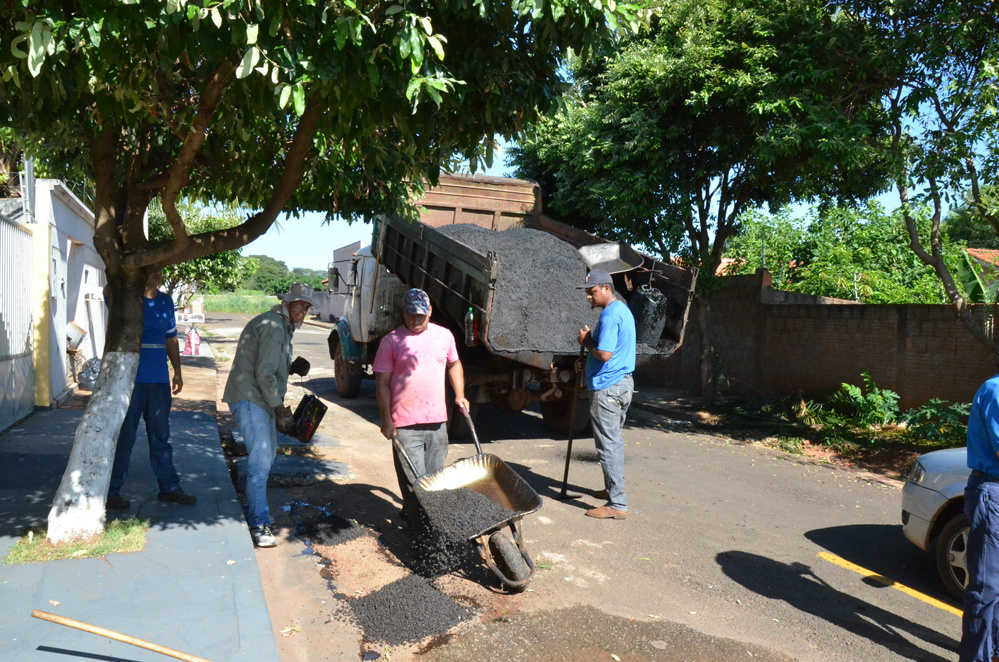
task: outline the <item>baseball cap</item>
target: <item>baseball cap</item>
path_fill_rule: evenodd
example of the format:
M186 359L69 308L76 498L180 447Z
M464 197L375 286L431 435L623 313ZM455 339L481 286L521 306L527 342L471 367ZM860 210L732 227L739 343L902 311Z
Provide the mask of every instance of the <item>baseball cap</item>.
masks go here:
M405 293L403 302L404 312L408 314L428 315L430 312L430 301L428 296L425 291L417 288L412 288Z
M586 277L584 284L578 285L576 289L584 289L600 285L609 285L613 286L613 281L610 275L606 270L596 269L589 272Z

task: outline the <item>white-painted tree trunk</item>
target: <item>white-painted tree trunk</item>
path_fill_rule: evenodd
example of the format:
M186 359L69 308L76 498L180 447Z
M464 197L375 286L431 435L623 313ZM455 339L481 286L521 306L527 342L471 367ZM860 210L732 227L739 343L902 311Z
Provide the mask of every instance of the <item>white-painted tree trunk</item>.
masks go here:
M103 358L100 374L93 393L76 431L74 442L67 466L56 494L48 518L48 541L58 543L94 536L103 532L105 524L105 503L108 492L114 455L120 429L126 413L135 381L139 357L138 353L106 352Z

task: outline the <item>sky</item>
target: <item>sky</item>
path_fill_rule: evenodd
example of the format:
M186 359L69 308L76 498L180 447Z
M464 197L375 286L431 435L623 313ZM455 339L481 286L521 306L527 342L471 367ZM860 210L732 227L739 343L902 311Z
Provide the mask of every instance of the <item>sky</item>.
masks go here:
M309 213L296 218L285 215L279 216L278 222L263 235L243 248L242 256L265 255L285 263L289 270L296 268L306 268L325 272L333 257L334 250L360 240L363 246L371 243L372 227L370 223L355 222L351 224L339 219L324 225L325 214ZM493 176L504 176L507 171L502 145L498 145L498 152L491 167L482 174Z

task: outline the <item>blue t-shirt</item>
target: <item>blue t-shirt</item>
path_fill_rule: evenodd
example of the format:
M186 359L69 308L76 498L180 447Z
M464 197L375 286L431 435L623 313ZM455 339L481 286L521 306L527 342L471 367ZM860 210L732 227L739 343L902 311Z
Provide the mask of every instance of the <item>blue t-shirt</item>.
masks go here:
M625 376L634 372L636 351L636 330L634 318L627 305L618 300L614 300L603 310L597 323L591 334L599 350L613 352L610 360L603 362L588 354L586 367L587 383L591 391L602 390L615 384Z
M999 416L999 374L985 382L978 390L973 400L969 416L967 436L967 461L969 468L984 472L994 477L999 477Z
M177 337L175 310L171 296L159 291L155 299L143 298L143 306L144 324L138 369L136 377L136 383L169 383L168 359L165 343L166 339Z

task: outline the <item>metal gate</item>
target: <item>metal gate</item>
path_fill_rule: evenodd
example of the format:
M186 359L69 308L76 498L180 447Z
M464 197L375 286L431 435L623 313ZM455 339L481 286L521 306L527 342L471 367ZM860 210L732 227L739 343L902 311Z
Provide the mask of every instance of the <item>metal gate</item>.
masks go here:
M34 401L34 381L32 298L32 233L26 228L0 214L0 431L6 429L32 412Z

